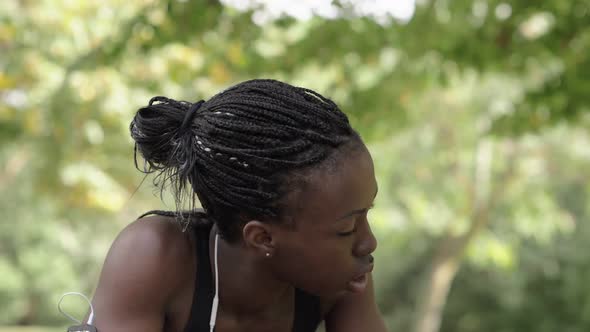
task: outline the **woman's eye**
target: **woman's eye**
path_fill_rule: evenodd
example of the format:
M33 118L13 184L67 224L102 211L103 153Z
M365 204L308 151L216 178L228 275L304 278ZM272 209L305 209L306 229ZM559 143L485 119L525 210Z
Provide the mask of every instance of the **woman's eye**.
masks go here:
M355 233L357 229L355 224L355 226L351 231L338 233L338 235L343 237L348 236L349 236Z

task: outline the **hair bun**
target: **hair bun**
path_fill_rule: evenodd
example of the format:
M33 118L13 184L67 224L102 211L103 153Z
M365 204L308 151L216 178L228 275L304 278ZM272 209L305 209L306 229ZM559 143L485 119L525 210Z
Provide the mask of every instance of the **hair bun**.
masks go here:
M190 125L185 124L183 129L183 122L186 118L187 112L193 104L182 101L178 101L164 97L159 96L151 99L148 105L139 109L133 119L130 125L130 134L136 144L136 150L139 151L149 166L141 171L148 172L174 167L175 168L180 167L187 161L183 158L188 154L184 150L191 148L183 143L182 130L190 129Z

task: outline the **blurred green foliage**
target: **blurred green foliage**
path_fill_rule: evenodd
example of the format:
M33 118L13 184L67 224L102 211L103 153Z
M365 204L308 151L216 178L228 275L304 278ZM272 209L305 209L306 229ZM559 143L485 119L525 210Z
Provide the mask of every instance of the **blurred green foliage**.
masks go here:
M375 275L379 305L391 330L420 332L521 331L586 331L590 329L590 296L585 287L590 274L590 255L584 250L590 237L589 219L590 149L589 121L590 89L590 1L418 0L410 21L380 18L364 13L347 0L333 3L341 15L335 19L317 16L301 20L287 15L255 24L266 6L238 10L226 2L161 0L31 1L0 1L0 309L0 325L64 325L55 307L60 295L68 291L92 292L107 248L118 230L142 212L161 205L147 181L136 191L143 179L134 168L128 125L134 111L156 94L189 100L205 99L236 81L268 76L311 88L334 99L350 117L372 149L381 190L371 219L380 242ZM74 299L65 305L80 316L87 309Z
M18 326L14 326L12 327L0 327L0 332L54 332L63 331L64 329L57 328L43 327L27 326L29 327Z

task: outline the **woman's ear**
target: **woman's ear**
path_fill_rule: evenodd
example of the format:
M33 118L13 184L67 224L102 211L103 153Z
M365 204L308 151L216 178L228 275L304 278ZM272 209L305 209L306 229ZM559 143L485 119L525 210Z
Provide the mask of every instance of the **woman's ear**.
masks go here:
M251 220L244 225L242 232L243 239L246 246L255 250L257 254L263 257L270 257L274 256L275 244L273 237L272 227L268 224L257 220Z

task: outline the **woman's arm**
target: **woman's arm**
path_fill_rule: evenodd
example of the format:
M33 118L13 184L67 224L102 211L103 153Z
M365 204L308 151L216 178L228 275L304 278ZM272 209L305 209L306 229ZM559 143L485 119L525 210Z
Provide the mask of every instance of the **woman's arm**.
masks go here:
M381 332L388 332L375 302L373 282L372 275L370 275L368 285L364 292L347 296L335 303L326 316L325 322L326 324L326 332L358 332L362 331Z
M173 293L174 285L178 284L174 271L175 254L174 244L168 242L160 224L153 220L135 221L122 231L112 245L104 264L93 300L95 315L94 324L99 331L115 332L119 331L136 332L163 331L166 307Z

